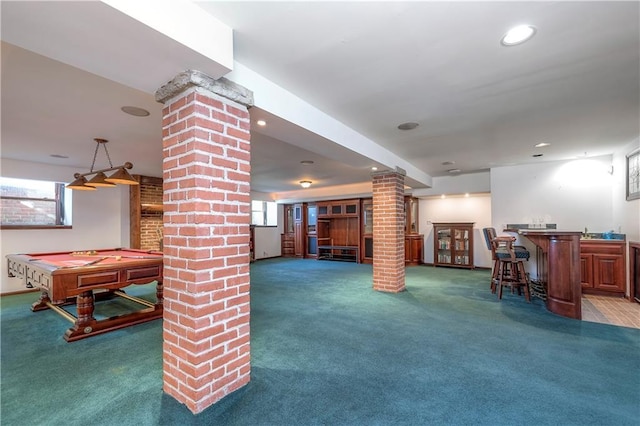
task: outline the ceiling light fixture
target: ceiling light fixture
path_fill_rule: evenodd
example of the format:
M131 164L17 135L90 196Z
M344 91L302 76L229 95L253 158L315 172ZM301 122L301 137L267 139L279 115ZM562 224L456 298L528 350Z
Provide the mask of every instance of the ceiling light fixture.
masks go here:
M371 169L372 171L376 171L379 169L375 166L372 166Z
M535 27L531 25L520 25L510 29L501 39L501 44L505 46L512 46L520 44L528 40L535 35L536 31Z
M455 161L445 161L440 164L442 165L451 165L455 164Z
M550 143L540 142L542 143L539 143L533 146L536 148L540 148L550 146Z
M418 127L419 125L418 123L412 122L405 122L407 123L403 123L397 126L398 129L403 130L412 130Z
M150 115L149 111L145 110L145 109L133 106L124 106L120 109L124 112L130 115L140 117L145 117Z
M453 174L458 173L462 172L461 171L461 169L449 169L448 172Z
M125 170L133 167L133 163L127 162L120 166L113 167L106 145L107 139L95 138L96 146L90 171L86 173L74 173L75 180L65 187L76 190L96 190L96 187L109 187L116 186L115 184L137 185L139 183ZM94 170L95 162L100 145L103 145L109 164L109 168ZM109 177L105 176L105 172L117 171ZM89 181L86 177L90 175L95 175Z
M304 180L299 182L302 187L305 188L309 188L311 186L312 182L307 180Z
M310 165L314 164L314 161L310 160L303 160L299 162L303 165Z
M257 120L256 124L260 126L266 126L266 121L264 120Z

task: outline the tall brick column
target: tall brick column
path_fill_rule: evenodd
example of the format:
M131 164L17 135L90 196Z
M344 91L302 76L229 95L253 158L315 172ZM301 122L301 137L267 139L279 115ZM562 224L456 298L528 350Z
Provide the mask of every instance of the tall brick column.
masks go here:
M164 257L163 390L197 414L230 393L248 383L250 379L250 316L249 239L250 207L250 124L248 108L253 102L253 93L224 79L215 80L197 71L188 71L179 75L156 92L156 100L163 103Z
M401 170L393 171L386 171L372 173L373 185L373 289L385 292L399 292L405 290L405 270L404 223L405 219L404 204L404 174Z

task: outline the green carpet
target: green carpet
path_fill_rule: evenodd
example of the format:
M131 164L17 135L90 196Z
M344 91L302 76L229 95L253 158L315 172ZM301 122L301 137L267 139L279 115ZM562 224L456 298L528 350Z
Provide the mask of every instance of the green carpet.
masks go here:
M538 298L528 305L521 296L506 294L501 302L488 290L489 272L427 267L407 267L407 291L397 294L373 292L371 265L311 260L274 259L251 264L251 330L252 379L250 384L196 416L162 391L162 321L155 321L68 344L61 338L70 323L51 311L31 313L29 307L36 293L1 298L1 425L478 425L640 425L640 330L572 320L550 314ZM154 300L154 287L148 286L128 287L127 292ZM98 305L97 312L108 316L115 307Z

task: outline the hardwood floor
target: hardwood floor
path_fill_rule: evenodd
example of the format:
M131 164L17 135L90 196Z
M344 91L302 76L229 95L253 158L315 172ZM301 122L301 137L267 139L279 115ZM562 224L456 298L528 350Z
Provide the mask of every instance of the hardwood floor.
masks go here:
M582 319L585 321L603 323L640 329L640 303L632 303L628 300L620 297L601 296L593 295L583 295L582 300Z

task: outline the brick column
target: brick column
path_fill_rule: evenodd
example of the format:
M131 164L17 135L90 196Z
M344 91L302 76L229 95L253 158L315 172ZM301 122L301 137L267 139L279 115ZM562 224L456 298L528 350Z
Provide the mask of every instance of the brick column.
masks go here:
M250 212L250 124L248 108L252 103L252 93L224 79L215 80L197 71L188 71L179 75L156 92L156 99L163 104L164 256L163 390L197 414L230 393L247 384L250 379L250 321L249 234Z
M405 290L405 270L404 223L405 219L404 204L404 174L400 171L383 171L372 174L373 182L373 289L385 292L399 292Z

